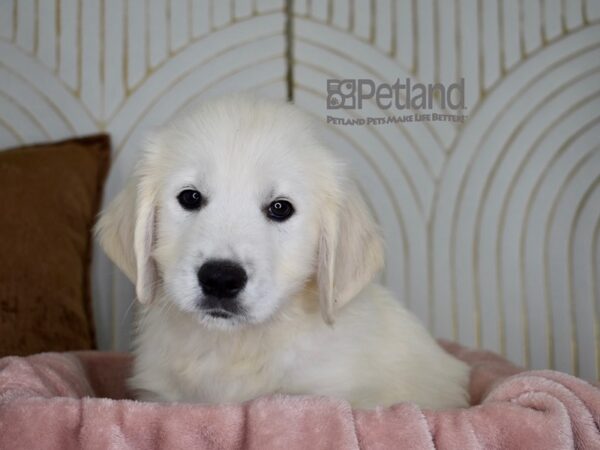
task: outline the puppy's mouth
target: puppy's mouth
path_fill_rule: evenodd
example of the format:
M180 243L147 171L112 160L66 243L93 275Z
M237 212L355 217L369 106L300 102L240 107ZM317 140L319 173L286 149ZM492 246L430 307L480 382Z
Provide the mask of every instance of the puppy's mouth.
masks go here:
M236 317L240 316L239 315L230 311L228 311L224 309L216 309L212 308L214 309L204 309L203 312L208 316L213 318L224 319L230 319Z
M205 296L198 304L199 309L203 314L204 316L215 319L227 320L242 319L245 314L245 308L240 303L239 299L224 299L212 296Z

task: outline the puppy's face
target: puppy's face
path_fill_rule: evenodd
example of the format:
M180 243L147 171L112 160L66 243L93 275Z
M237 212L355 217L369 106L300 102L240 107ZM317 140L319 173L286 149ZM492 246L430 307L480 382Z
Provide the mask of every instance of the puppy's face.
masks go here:
M233 98L211 104L164 127L150 141L135 180L104 214L98 228L104 248L136 283L138 297L143 301L154 296L159 288L164 300L176 304L181 310L194 315L206 326L224 328L266 321L302 288L311 276L317 275L324 316L330 314L334 303L343 303L369 280L381 264L381 247L375 228L359 197L347 199L340 175L340 166L315 138L305 117L291 106L259 100ZM135 213L131 223L122 217ZM126 252L128 240L134 252Z
M200 133L184 125L177 132L168 128L160 138L160 166L155 236L156 242L152 253L168 298L185 311L196 314L206 325L229 326L244 322L261 322L271 316L280 306L282 302L300 288L315 270L319 226L318 214L323 205L319 194L319 172L307 154L315 144L302 134L290 133L290 126L284 123L273 123L273 118L249 116L238 122L230 122L235 119L223 114L224 123L213 123Z

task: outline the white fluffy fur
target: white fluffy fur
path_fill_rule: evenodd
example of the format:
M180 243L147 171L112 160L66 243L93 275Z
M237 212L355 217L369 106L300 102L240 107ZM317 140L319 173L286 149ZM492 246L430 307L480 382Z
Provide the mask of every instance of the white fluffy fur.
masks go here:
M346 176L344 167L322 144L307 117L292 106L241 94L210 102L179 117L155 133L148 142L137 171L126 188L104 212L96 228L105 251L135 284L140 303L135 338L135 365L131 384L143 399L200 402L239 402L270 393L330 395L348 400L355 407L371 407L409 401L431 408L465 406L469 371L466 365L445 353L423 327L386 289L371 282L383 263L383 249L378 230L358 192ZM236 259L248 272L248 282L238 299L247 311L243 316L227 319L208 317L197 306L203 295L195 275L201 264L211 258ZM277 198L289 199L297 211L288 221L278 223L267 220L263 208ZM186 211L177 203L178 192L193 186L208 200L199 211Z

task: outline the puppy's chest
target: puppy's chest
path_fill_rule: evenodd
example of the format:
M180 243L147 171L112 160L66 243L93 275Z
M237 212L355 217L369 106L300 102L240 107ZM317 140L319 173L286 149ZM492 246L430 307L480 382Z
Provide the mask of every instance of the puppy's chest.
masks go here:
M287 352L279 351L265 346L251 345L244 343L233 343L205 342L201 348L185 351L181 347L171 362L170 377L175 387L181 394L182 400L191 400L205 402L242 401L278 391L286 368Z

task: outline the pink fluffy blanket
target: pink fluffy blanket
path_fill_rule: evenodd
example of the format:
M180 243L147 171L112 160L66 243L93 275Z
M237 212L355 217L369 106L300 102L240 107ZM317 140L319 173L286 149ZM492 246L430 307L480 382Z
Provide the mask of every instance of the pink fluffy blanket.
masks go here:
M346 402L329 398L286 396L275 396L257 399L240 405L207 406L186 404L152 404L128 400L124 384L131 358L124 354L96 352L48 353L23 358L11 357L0 359L0 449L67 449L71 448L104 449L187 448L204 449L379 449L469 449L492 448L523 449L600 449L600 390L589 383L568 375L551 371L523 371L492 353L466 350L455 345L445 344L447 349L473 366L470 389L473 407L460 410L434 411L423 410L411 404L399 404L389 408L373 410L352 410Z

